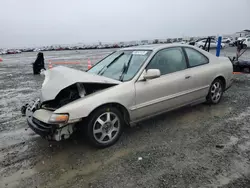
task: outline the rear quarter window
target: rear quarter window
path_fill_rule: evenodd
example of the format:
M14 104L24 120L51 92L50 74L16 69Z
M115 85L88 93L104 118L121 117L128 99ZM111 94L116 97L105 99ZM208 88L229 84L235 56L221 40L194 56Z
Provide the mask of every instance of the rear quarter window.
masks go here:
M189 67L194 67L202 65L209 63L209 59L204 55L198 51L194 49L190 48L185 48L185 52L186 52L189 64Z

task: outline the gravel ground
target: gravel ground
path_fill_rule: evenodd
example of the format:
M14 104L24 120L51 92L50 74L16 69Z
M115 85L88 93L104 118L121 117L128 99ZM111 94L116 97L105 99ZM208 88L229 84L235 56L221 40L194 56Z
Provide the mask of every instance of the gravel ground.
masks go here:
M35 59L36 53L22 53L24 54L2 56L4 61L0 63L0 188L10 187L22 188L33 187L70 188L88 187L99 188L146 187L150 188L181 187L228 187L233 188L250 187L250 75L237 75L234 80L234 84L225 94L220 104L212 106L202 104L192 107L187 107L162 115L141 123L132 128L127 128L118 143L109 148L99 150L90 147L80 135L76 135L69 140L50 143L36 135L28 128L25 118L20 115L20 107L31 99L36 97L44 79L43 75L33 76L30 63ZM79 66L70 65L73 67L84 70L87 66L88 58L94 63L111 51L109 50L94 50L86 51L45 52L46 61L81 61ZM220 55L233 56L236 48L226 48ZM250 51L243 58L250 58Z

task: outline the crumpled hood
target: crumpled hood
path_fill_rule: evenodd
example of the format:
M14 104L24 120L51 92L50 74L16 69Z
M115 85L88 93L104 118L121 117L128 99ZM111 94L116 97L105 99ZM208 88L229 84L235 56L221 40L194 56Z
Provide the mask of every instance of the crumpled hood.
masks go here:
M61 90L73 84L78 83L93 83L114 84L120 84L121 82L116 80L86 72L81 71L74 69L62 66L58 66L44 72L45 76L45 79L42 86L41 95L41 100L44 101L53 100Z

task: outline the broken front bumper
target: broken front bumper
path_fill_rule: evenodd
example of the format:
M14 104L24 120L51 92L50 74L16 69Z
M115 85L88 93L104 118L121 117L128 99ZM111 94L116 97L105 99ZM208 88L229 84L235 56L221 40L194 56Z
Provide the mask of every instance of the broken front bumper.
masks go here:
M55 130L56 130L55 125L49 124L47 124L35 118L31 115L29 116L27 116L27 121L29 126L34 132L38 134L42 137L49 140L52 140L52 135L54 134Z
M70 136L74 131L74 124L66 124L62 125L58 124L51 124L47 122L50 118L53 112L48 110L42 109L36 109L39 108L39 100L35 101L33 105L26 105L26 112L25 114L27 118L27 122L30 128L36 133L42 137L48 140L53 140L58 141L69 138Z

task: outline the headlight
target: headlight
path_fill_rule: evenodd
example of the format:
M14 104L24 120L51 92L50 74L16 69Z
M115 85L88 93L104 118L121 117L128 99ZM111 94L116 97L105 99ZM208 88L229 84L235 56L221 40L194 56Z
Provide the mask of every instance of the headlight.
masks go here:
M67 123L69 118L69 115L67 114L52 114L49 120L49 123Z

